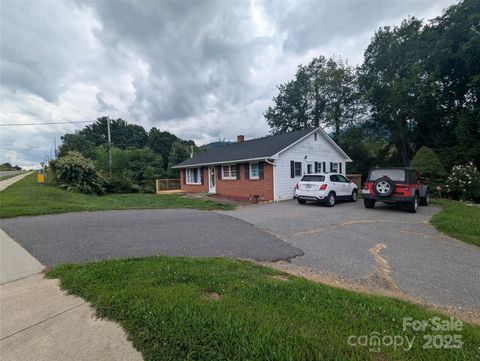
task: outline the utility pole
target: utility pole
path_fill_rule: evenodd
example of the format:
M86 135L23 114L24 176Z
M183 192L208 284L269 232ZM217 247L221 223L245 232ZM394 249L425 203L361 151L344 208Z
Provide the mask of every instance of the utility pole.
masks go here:
M110 119L107 119L107 124L108 142L109 160L109 172L111 178L112 172L112 163L111 146L111 136L110 123Z

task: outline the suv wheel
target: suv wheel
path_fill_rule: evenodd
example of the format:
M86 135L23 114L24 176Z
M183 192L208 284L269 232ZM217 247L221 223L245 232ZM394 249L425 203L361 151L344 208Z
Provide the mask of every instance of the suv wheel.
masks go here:
M333 192L331 192L327 197L326 203L327 207L333 207L335 204L335 196Z
M419 202L420 206L428 206L429 204L429 194L427 191L427 195L426 193L425 197L420 197L420 198Z
M358 197L357 190L353 190L350 198L350 201L355 202L357 201Z
M304 204L307 202L303 199L298 198L297 200L299 204Z
M364 204L365 208L374 208L375 204L375 200L373 199L364 199Z
M412 213L416 213L418 208L419 200L419 198L417 194L415 194L414 201L407 203L406 208L408 212Z

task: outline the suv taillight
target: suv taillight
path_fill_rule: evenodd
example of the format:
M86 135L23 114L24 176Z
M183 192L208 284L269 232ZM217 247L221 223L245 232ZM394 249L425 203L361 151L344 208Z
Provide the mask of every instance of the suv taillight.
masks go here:
M325 190L327 188L327 184L321 184L319 188L319 190Z
M297 189L298 191L299 187L298 181L295 185L295 189Z

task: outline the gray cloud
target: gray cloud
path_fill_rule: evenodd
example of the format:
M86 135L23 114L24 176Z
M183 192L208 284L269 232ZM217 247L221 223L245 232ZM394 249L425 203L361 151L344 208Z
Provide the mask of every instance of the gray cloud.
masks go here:
M156 126L201 143L223 138L232 139L236 134L243 133L249 138L263 135L269 130L262 116L276 90L276 85L291 78L298 64L307 62L315 55L341 55L357 63L375 30L380 26L397 24L408 15L429 18L440 14L441 9L451 4L454 0L422 1L297 1L235 2L213 1L82 1L67 0L35 2L2 1L1 24L1 88L2 122L22 123L92 119L107 114L141 124L147 128ZM71 125L44 127L3 128L0 137L3 158L11 155L18 163L29 164L42 160L41 154L49 154L53 138L76 129Z

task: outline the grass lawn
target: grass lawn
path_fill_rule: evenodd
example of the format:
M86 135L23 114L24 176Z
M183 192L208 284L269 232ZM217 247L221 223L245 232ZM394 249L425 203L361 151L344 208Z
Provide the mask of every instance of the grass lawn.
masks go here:
M229 210L234 206L221 204L213 201L189 198L178 195L165 195L159 196L152 194L116 194L101 196L91 196L67 191L52 185L40 186L35 184L35 173L19 181L0 193L0 218L5 218L28 215L35 215L61 213L76 211L86 211L132 209L159 208L192 208L204 210L221 209Z
M434 204L440 204L443 208L443 210L432 217L432 223L441 231L451 236L461 240L475 245L480 246L480 206L476 205L469 206L462 202L440 199L435 199Z
M64 264L51 269L46 276L60 279L62 288L91 302L96 309L99 316L117 321L123 325L137 349L141 351L145 360L436 360L473 360L480 358L480 327L463 323L462 330L445 332L428 330L424 333L402 328L402 317L411 317L415 320L430 320L438 314L407 302L389 298L361 294L316 283L248 262L215 258L161 257L103 261L79 265ZM413 341L413 347L407 351L389 344L388 337L378 352L371 352L369 346L352 346L347 342L357 343L357 336L373 336L376 331L380 337L398 335ZM423 349L425 334L437 334L440 339L450 341L442 336L460 334L464 345L459 349ZM283 275L283 279L273 278L277 275Z

